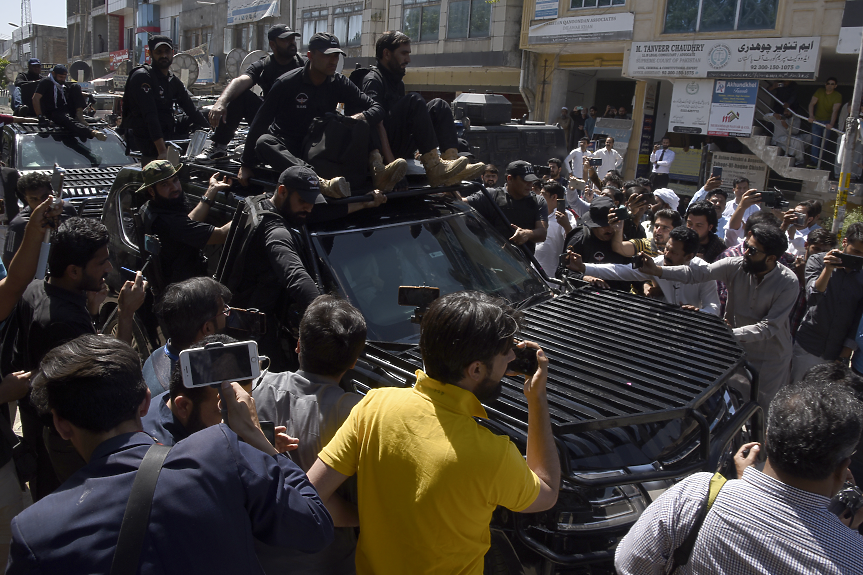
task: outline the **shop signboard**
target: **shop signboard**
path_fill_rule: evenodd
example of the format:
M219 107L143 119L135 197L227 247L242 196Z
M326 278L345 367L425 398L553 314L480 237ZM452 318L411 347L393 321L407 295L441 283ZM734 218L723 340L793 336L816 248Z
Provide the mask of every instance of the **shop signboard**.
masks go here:
M717 80L714 85L707 134L713 136L726 136L747 137L751 135L755 110L758 94L758 80Z
M280 16L280 4L279 0L228 0L228 11L227 24L232 25L255 22L268 17L276 16Z
M109 53L109 70L114 71L119 63L124 61L129 60L129 50L117 50Z
M713 152L710 169L708 173L712 172L713 167L722 167L722 189L729 193L729 197L733 198L732 182L738 178L748 179L751 188L762 190L765 189L768 173L768 166L761 159L754 155Z
M636 78L644 77L659 78L729 78L733 79L756 78L760 79L773 78L815 80L818 69L820 37L799 37L795 38L684 40L668 42L636 42L632 44L628 62L628 76Z
M702 157L702 153L701 149L686 147L681 148L675 147L670 147L671 150L675 152L674 160L670 167L670 180L689 182L694 183L698 182Z
M837 45L836 52L842 54L858 54L861 41L861 35L863 35L863 2L853 0L851 1L846 1Z
M627 12L586 16L557 18L552 21L534 25L529 28L528 39L528 44L577 43L587 42L631 40L634 26L634 14ZM540 11L538 2L536 11Z
M674 133L695 134L706 134L708 130L708 123L713 95L714 80L679 79L674 81L669 119L669 130Z
M558 15L559 0L537 0L535 6L534 20L555 19Z

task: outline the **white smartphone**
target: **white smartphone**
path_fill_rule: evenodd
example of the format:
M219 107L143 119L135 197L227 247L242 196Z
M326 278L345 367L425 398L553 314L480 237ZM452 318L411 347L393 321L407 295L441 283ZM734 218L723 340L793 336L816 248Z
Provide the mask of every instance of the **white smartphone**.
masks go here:
M257 345L256 341L245 341L231 344L211 344L204 348L191 349L181 351L179 358L183 381L183 385L188 388L220 384L227 381L242 381L257 378L260 374L260 368Z

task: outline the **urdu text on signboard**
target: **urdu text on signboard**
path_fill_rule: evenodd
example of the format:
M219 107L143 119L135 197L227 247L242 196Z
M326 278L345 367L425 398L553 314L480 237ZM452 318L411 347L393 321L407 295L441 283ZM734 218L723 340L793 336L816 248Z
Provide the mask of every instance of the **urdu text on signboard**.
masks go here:
M671 78L688 78L755 79L773 78L811 80L816 78L819 57L820 37L804 37L800 38L726 39L700 41L692 40L668 42L633 42L629 57L628 75L632 77Z

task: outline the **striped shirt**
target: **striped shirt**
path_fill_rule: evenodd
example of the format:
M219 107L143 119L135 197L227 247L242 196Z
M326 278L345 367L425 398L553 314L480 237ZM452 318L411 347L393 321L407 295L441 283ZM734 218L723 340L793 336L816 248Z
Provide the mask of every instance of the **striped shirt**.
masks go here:
M829 498L792 487L749 467L741 480L729 481L720 491L701 528L688 564L676 571L677 575L698 574L738 575L760 573L775 575L813 573L824 575L846 575L863 573L863 537L840 522L838 518L827 510ZM668 572L670 556L684 541L704 500L712 473L698 473L687 478L667 491L647 508L616 550L615 566L620 575L664 574Z

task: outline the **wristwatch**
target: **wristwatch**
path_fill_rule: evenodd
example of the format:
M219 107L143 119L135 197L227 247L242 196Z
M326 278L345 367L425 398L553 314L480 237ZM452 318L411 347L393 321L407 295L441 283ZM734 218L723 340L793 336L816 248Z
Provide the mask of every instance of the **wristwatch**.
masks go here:
M210 207L214 206L216 202L215 198L207 198L206 196L202 196L200 201Z

